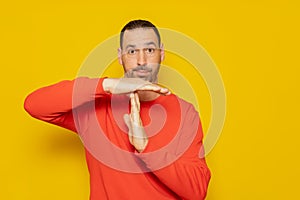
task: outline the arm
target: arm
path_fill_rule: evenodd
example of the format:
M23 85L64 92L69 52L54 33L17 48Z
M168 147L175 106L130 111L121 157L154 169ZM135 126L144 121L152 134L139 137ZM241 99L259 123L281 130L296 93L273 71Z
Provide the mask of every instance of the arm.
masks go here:
M86 103L93 101L97 98L100 98L109 93L114 94L121 94L133 92L139 90L149 90L164 94L169 94L169 90L143 80L134 78L124 78L120 79L104 78L99 79L97 78L92 79L83 77L81 77L71 81L63 81L37 90L26 97L24 105L25 110L32 116L36 118L71 130L76 132L76 128L74 122L72 110Z
M209 181L211 175L204 158L199 158L199 152L202 145L202 141L203 135L200 120L196 111L191 106L187 109L185 118L178 134L177 142L176 142L165 150L160 150L160 152L156 154L147 154L154 148L155 144L151 143L151 139L143 152L137 155L156 176L156 177L179 196L183 199L188 200L192 200L196 199L199 200L205 198Z
M207 191L208 184L210 179L210 172L207 166L204 158L199 158L198 155L199 149L202 144L198 137L198 139L194 141L190 148L177 160L171 164L161 169L152 172L162 181L162 182L179 196L183 199L188 200L196 200L204 199L206 195ZM163 162L164 156L168 157L175 156L166 152L160 159L157 157L155 162L159 161ZM149 168L154 167L146 158L144 161Z
M76 132L76 128L74 123L72 110L81 105L94 100L106 94L102 86L103 79L91 79L82 77L71 81L62 81L53 85L41 88L35 91L26 97L24 104L25 110L32 116L37 119L51 123L71 130Z

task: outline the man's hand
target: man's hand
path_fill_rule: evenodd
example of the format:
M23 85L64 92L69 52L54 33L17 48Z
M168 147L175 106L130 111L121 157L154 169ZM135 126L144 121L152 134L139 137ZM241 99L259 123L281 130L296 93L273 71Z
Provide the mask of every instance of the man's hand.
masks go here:
M167 88L164 88L160 86L147 81L145 81L139 78L122 78L118 79L106 78L103 82L103 89L107 92L113 94L125 94L132 93L138 91L153 91L163 95L167 95L171 93L170 92Z
M130 143L134 146L137 151L140 152L144 150L147 145L148 141L148 138L145 132L140 116L140 105L139 98L137 93L131 93L130 96L131 109L131 113L129 114L125 114L124 117L125 124L126 124L129 130L128 134Z

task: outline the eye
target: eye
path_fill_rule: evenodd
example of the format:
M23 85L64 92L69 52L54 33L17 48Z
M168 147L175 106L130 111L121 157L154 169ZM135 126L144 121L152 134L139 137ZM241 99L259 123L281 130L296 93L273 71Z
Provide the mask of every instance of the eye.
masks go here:
M136 50L134 49L130 49L130 51L129 49L127 53L130 55L132 55L136 54Z
M146 48L146 53L151 54L153 54L155 52L155 48Z

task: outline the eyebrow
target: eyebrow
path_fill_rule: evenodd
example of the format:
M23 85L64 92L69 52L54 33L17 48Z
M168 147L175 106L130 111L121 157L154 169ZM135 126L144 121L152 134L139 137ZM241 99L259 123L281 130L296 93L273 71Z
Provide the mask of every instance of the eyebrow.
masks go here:
M155 43L151 41L152 42L148 42L144 44L149 46L150 45L154 45L156 48L156 44Z
M125 49L130 48L135 48L136 46L137 45L133 45L129 44L128 46L127 44Z
M155 43L151 41L151 42L144 43L144 45L148 46L153 45L156 47L156 44ZM137 46L135 45L129 44L127 45L126 45L125 49L131 48L135 48Z

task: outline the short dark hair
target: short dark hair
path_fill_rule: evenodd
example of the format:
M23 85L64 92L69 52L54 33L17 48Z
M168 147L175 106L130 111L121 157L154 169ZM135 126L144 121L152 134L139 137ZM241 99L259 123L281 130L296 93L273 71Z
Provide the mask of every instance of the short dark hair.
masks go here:
M158 38L158 42L160 46L160 44L161 40L159 31L158 30L155 25L150 22L146 20L137 19L139 20L134 20L127 23L122 29L120 35L120 47L122 48L123 39L124 33L126 30L132 30L138 28L149 28L153 29Z

